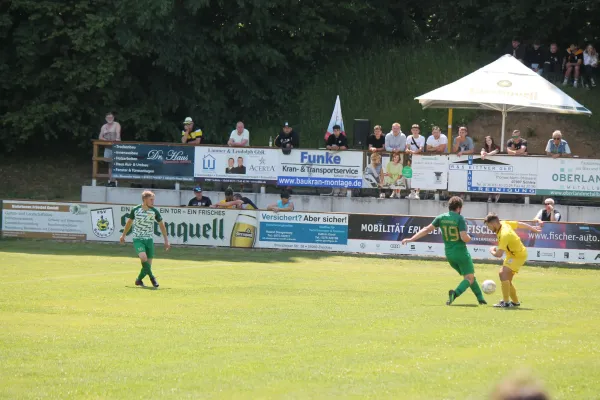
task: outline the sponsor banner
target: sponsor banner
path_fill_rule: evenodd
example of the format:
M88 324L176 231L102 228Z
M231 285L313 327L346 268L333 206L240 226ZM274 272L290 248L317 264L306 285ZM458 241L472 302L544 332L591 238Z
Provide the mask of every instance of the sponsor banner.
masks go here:
M366 166L363 172L363 182L362 187L371 189L375 188L396 189L404 189L409 188L411 167L407 164L410 162L404 154L398 153L391 154L389 153L374 153L366 155Z
M195 154L194 177L198 180L226 182L253 183L275 183L277 180L277 176L279 168L279 157L282 151L275 149L253 148L246 147L242 148L228 147L207 147L197 146L195 149Z
M537 158L538 170L538 174L536 195L559 196L597 197L600 196L600 160L570 158L566 159L560 158L556 159L552 158Z
M402 239L413 235L433 221L433 217L420 217L385 215L314 213L278 213L254 210L230 210L156 206L163 217L170 242L176 245L199 245L252 248L270 248L388 254L444 257L444 245L440 230L436 230L417 242L401 245ZM133 205L120 205L18 201L3 201L2 206L2 237L118 242ZM540 233L517 228L517 233L528 250L528 260L558 263L589 263L600 264L600 224L570 223L545 223ZM486 228L482 220L467 219L467 230L473 240L466 246L474 259L495 259L489 252L489 247L497 244L497 235ZM154 241L162 244L163 240L158 223L154 225ZM126 240L131 243L132 235L131 230Z
M349 251L366 252L377 252L395 254L433 255L444 256L443 240L441 232L438 228L419 241L402 246L400 240L410 237L433 221L433 217L421 217L355 214L349 214L348 237ZM600 224L589 224L545 223L540 234L524 229L516 229L517 233L528 250L529 259L543 261L600 263ZM480 259L495 259L489 253L489 247L497 244L497 236L484 225L482 220L466 219L468 232L472 239L468 246L473 258ZM439 246L428 247L433 244L439 244Z
M347 188L361 188L363 180L363 152L357 151L339 151L307 150L293 150L288 156L280 152L279 160L280 168L276 183L281 186L338 187Z
M479 156L465 156L449 155L448 190L454 192L502 193L521 194L536 194L536 189L538 173L537 159L524 157L498 156L487 157L483 159Z
M163 218L170 243L176 245L200 245L234 247L254 247L257 230L256 216L254 212L239 210L232 210L177 207L164 207L156 206ZM88 240L114 242L119 240L133 205L112 205L111 208L115 219L114 223L115 228L110 235L98 234L96 229L90 224L87 230ZM157 243L164 242L158 223L155 222L153 240ZM133 241L132 228L127 237L127 242Z
M412 156L412 170L411 187L429 190L445 190L448 186L448 173L449 163L448 156L444 155L421 155L417 154Z
M257 247L266 248L335 251L346 251L348 240L348 214L307 213L285 212L278 213L263 211L259 211L259 237Z
M113 144L112 149L113 153L112 172L112 178L131 179L167 180L186 181L193 181L194 163L194 147L162 145L140 144Z
M43 202L45 203L22 201L7 201L3 201L2 216L2 237L13 237L70 240L86 240L85 226L89 218L90 210L87 204Z

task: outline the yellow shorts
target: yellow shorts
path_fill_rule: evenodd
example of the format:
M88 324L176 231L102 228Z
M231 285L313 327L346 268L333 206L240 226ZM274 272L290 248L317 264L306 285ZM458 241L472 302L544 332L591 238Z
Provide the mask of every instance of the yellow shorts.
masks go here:
M524 265L527 260L527 254L523 255L519 255L518 257L513 256L509 256L507 255L504 261L503 266L504 266L512 270L515 274L519 272L520 268Z

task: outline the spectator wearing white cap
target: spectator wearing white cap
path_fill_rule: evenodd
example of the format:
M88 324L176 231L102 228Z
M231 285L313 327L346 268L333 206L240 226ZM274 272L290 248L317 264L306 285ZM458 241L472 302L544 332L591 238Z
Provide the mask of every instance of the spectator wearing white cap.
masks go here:
M194 129L194 123L191 117L187 117L184 121L184 129L182 132L182 137L181 141L183 144L196 145L200 145L202 140L203 133L201 129Z
M250 146L249 136L249 132L244 126L243 122L239 121L236 125L236 129L231 132L230 137L227 144L231 147L246 147Z

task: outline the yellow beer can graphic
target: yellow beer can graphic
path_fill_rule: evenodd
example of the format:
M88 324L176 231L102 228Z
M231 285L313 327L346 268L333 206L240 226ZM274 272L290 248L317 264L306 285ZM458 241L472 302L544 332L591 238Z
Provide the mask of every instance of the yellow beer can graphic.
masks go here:
M231 247L246 248L250 248L254 247L256 238L257 224L257 219L255 215L248 213L240 213L237 217L231 234L230 245Z

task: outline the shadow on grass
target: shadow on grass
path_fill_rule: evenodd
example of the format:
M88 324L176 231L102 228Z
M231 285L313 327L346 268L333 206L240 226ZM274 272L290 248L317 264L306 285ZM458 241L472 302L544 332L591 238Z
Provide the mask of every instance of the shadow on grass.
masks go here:
M234 248L207 246L173 246L169 252L165 252L162 244L155 244L156 258L167 260L180 260L205 261L210 260L235 262L256 262L265 263L294 262L298 259L312 259L316 260L342 256L369 259L391 259L421 261L445 261L445 258L381 254L365 254L337 252L291 250ZM87 242L66 242L30 239L4 238L0 241L0 252L62 256L137 257L130 243L123 245L117 243ZM592 270L600 270L600 265L584 264L554 264L543 262L528 262L525 267L532 268L550 268ZM500 260L476 260L477 264L501 265Z
M149 286L139 287L141 286L125 286L126 288L131 289L136 289L158 291L170 290L172 288L165 287L167 288L159 287L161 288L156 288Z
M474 308L478 308L479 306L480 305L472 304L453 304L448 307L457 307Z

